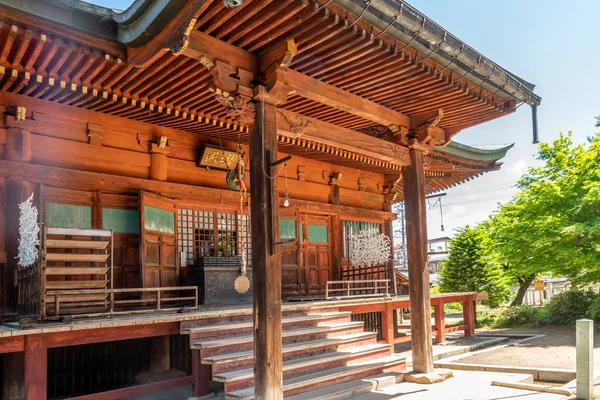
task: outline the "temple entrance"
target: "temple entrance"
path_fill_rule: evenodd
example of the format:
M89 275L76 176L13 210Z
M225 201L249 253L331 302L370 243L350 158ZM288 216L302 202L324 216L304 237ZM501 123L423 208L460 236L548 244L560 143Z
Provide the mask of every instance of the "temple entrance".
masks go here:
M327 215L315 215L297 212L292 212L281 210L280 225L280 240L294 239L294 241L282 246L282 293L284 297L305 296L318 296L324 294L327 281L332 278L331 245L331 217Z

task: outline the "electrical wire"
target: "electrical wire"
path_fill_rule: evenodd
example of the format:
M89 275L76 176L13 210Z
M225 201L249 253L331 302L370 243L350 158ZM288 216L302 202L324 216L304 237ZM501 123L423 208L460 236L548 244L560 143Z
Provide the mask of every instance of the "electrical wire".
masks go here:
M272 176L268 174L265 169L265 154L264 131L264 94L261 98L261 108L260 112L261 118L260 130L261 134L261 139L262 147L261 145L262 155L261 159L262 169L263 175L269 179L273 180L278 178L286 164L284 163L279 169L276 175Z

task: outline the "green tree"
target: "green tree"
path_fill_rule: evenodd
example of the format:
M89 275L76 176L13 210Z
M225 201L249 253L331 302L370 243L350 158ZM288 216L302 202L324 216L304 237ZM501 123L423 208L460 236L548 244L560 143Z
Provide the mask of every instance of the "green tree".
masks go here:
M521 190L510 202L502 206L486 225L496 244L507 274L520 286L512 305L522 304L523 297L532 281L544 274L569 277L576 285L600 281L600 135L590 138L587 144L574 146L570 134L562 135L551 144L540 143L537 159L544 163L540 166L531 168L522 176L517 185Z
M502 266L499 262L494 243L481 224L473 228L468 226L459 229L450 243L449 257L444 263L441 271L440 288L441 292L486 292L488 296L487 303L494 308L506 301L510 293L507 280L503 271Z

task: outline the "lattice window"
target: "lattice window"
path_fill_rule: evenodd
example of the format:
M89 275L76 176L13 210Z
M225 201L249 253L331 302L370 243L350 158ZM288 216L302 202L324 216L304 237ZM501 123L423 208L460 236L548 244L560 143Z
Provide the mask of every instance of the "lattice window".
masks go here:
M248 265L251 261L250 220L248 216L241 216L235 212L230 212L213 209L187 208L179 208L178 213L178 251L180 255L182 266L195 266L199 258L207 256L216 256L221 257L238 255L242 248Z

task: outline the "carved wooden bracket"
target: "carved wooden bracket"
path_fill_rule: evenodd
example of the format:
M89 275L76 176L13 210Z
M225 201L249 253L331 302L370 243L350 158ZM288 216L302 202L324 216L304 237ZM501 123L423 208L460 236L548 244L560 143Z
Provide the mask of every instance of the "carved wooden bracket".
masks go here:
M6 128L19 128L30 131L41 128L47 125L49 118L48 114L33 111L32 118L26 118L26 108L21 106L13 108L12 113L14 115L6 115Z
M239 92L247 96L252 96L252 92L254 76L252 72L239 68L233 66L219 60L212 59L204 55L199 58L200 63L208 69L213 79L213 90L219 89L227 94L231 94Z
M357 185L358 191L365 191L366 186L364 182L363 178L359 177L357 181Z
M444 129L440 128L437 126L444 116L443 109L436 110L427 112L411 117L411 124L412 128L410 133L408 136L409 141L408 146L412 148L416 148L422 151L427 152L431 151L437 145L443 145L447 143L447 135Z
M103 133L103 126L98 124L88 123L87 125L87 129L88 143L92 145L100 146L102 145Z
M340 185L341 183L342 178L343 174L342 172L331 172L328 177L328 184L331 185Z
M194 18L189 21L187 26L179 33L173 36L173 38L165 44L165 49L170 50L173 54L177 56L183 53L187 47L189 43L189 36L195 25L197 20L198 19Z
M216 100L223 105L228 115L242 124L248 126L254 125L256 118L256 109L255 104L251 101L251 97L240 94L231 95L218 89L216 90Z
M146 151L152 154L163 154L168 155L173 151L173 147L171 146L174 142L174 140L170 139L165 135L159 134L158 136L154 136L149 134L141 133L137 133L137 141L140 147Z

